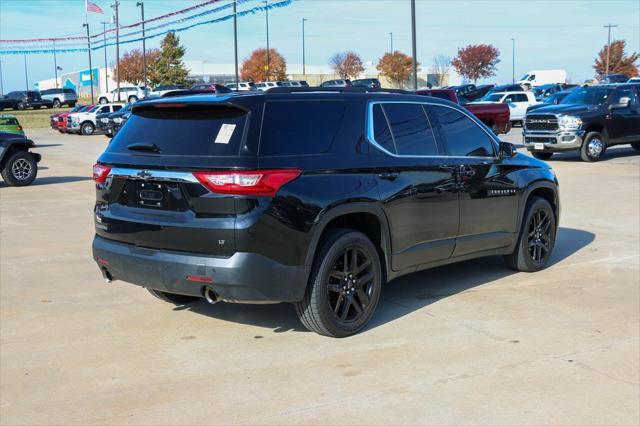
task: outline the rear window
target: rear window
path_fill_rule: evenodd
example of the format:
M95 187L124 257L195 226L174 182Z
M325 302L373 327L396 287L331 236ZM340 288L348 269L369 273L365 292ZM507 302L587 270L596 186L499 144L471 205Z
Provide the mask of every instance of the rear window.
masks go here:
M19 124L16 118L10 118L12 117L6 118L0 117L0 125L17 125Z
M319 154L327 152L336 136L344 115L345 107L343 101L304 101L272 101L267 103L264 115L259 152L264 156Z
M63 89L63 92L66 94L75 94L75 91L72 89Z
M150 108L137 111L129 117L122 129L118 132L108 147L107 152L142 154L148 153L127 149L131 144L155 144L160 150L160 155L201 156L238 156L244 136L247 113L241 109L222 106L193 106L178 108Z

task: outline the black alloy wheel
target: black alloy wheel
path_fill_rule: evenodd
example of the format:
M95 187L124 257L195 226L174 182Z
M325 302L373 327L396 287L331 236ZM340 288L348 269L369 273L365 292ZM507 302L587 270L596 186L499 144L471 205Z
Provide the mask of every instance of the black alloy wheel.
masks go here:
M382 268L379 254L376 248L368 237L362 233L351 229L330 229L323 237L316 252L307 290L303 299L295 304L296 311L301 321L306 328L319 334L332 337L345 337L355 334L365 326L372 317L378 302L383 282Z
M505 257L506 262L509 267L517 271L528 272L535 272L544 269L548 263L555 244L557 230L555 213L549 202L544 198L536 196L532 196L527 203L527 207L525 211L521 229L516 246L513 252Z

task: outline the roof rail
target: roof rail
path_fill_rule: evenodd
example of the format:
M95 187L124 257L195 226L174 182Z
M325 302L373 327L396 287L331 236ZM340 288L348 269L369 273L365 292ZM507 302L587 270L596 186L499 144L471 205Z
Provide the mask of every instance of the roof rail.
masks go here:
M400 89L372 89L364 87L355 87L351 86L339 87L322 87L319 86L315 87L275 87L271 88L264 93L268 94L306 93L315 92L326 92L349 93L387 93L408 94L412 94L413 92Z
M167 92L160 96L162 98L180 96L184 96L200 94L209 94L211 95L220 94L216 91L208 90L201 90L181 89L177 89ZM224 92L224 94L228 94L231 92Z

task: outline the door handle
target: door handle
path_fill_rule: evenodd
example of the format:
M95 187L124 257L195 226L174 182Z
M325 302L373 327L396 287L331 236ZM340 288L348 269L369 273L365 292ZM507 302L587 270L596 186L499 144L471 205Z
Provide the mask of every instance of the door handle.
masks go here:
M397 179L399 175L397 172L384 172L382 173L378 174L379 178L386 180L393 181Z

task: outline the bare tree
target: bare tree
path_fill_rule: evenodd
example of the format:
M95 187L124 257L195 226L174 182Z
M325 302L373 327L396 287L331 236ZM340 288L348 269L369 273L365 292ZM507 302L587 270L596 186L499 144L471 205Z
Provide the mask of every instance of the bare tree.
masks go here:
M452 67L452 58L443 54L439 54L433 58L433 69L436 75L437 79L437 86L444 86L445 79L448 75Z
M343 53L336 53L330 60L329 64L340 77L344 79L358 77L365 69L359 55L351 50Z

